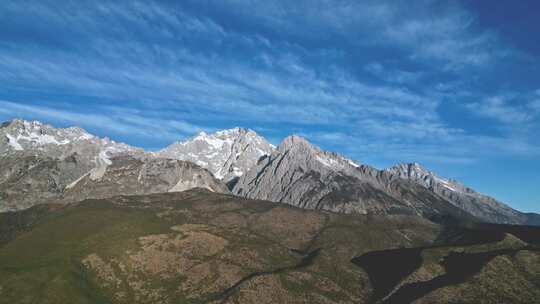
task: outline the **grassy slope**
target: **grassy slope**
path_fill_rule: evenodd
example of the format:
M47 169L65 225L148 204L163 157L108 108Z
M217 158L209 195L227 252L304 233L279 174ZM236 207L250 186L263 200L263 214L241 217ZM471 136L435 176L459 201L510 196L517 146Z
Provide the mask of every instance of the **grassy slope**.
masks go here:
M190 192L89 201L40 214L39 220L32 217L32 225L15 234L10 233L12 240L0 247L0 303L286 303L366 303L374 291L368 275L362 268L351 263L352 259L375 250L431 245L441 233L439 226L418 218L405 216L379 217L348 216L302 210L270 203L247 200L195 190ZM419 280L432 278L442 273L439 260L453 250L474 247L456 246L423 250L422 265L400 284L404 285ZM502 283L493 275L515 270L517 265L527 267L538 261L538 255L520 252L519 263L505 263L497 260L486 267L487 275L473 278L480 287ZM512 247L513 243L475 247L480 251ZM472 288L460 286L463 299L475 299ZM518 276L521 283L538 284L538 276ZM446 296L449 292L443 289L434 291ZM520 299L513 294L509 302ZM0 227L7 220L0 217Z
M147 212L96 201L76 207L68 208L49 215L29 232L21 234L15 241L9 243L0 249L0 283L2 287L0 303L109 303L88 280L87 274L81 266L80 259L92 252L98 252L106 256L112 256L127 249L137 246L136 241L138 236L161 231L168 228L157 218Z

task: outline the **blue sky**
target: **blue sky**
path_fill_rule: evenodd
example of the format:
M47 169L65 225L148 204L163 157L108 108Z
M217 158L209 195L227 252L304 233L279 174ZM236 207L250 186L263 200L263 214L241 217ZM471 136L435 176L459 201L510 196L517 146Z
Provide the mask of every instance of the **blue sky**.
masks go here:
M4 1L0 6L0 120L7 120L17 117L42 120L57 126L79 125L94 133L150 149L157 149L202 130L208 131L239 126L254 129L275 143L290 133L303 135L325 149L337 151L357 160L381 168L400 162L418 161L441 175L460 180L521 210L540 212L540 24L536 15L540 8L539 1L351 1L341 0L253 1L247 0L119 1L43 1Z

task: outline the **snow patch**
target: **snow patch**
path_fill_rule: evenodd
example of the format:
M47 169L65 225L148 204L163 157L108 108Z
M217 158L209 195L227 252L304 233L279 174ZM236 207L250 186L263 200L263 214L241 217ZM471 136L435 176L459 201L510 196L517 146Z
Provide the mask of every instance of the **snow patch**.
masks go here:
M326 157L324 157L317 155L316 158L319 162L328 167L333 168L338 164L336 160L330 158L325 156Z
M197 160L195 163L200 166L206 168L207 165L208 167L208 163L204 161L200 160Z
M68 189L74 188L73 187L76 185L83 179L91 173L92 172L88 172L77 179L65 187L66 191Z
M447 181L443 179L438 177L434 177L434 179L438 181L444 187L452 191L453 191L457 192L458 190L456 188L452 187L450 183Z
M78 140L89 140L94 138L94 136L90 134L86 133L83 134L78 137Z
M214 158L218 156L219 155L219 151L215 151L215 152L207 154L207 155L204 156L207 158ZM193 155L195 154L191 153L189 153Z
M47 134L39 134L35 132L31 132L27 136L19 135L17 136L17 140L25 140L41 146L49 144L61 145L65 145L70 143L71 142L67 139L61 140L63 141L58 141L55 137Z
M241 169L237 167L233 167L233 172L232 172L234 176L239 177L243 175L244 173Z
M107 154L108 150L117 150L113 147L107 147L107 148L101 151L100 152L96 160L97 162L97 167L91 170L90 173L90 179L94 180L94 181L102 178L105 174L108 166L112 164L112 162Z
M6 135L8 139L8 143L13 149L17 151L21 151L25 149L18 143L18 142L16 138L8 134L6 134Z
M257 148L257 152L259 155L260 156L268 155L268 153L259 148Z
M216 178L220 180L222 180L223 179L225 175L222 172L223 167L222 167L214 174L215 178Z
M205 133L203 137L203 135L199 135L196 139L197 140L203 141L207 143L210 147L211 146L216 149L221 149L224 144L224 140L219 139L207 136Z
M214 133L218 136L227 136L236 134L240 132L240 128L236 127L237 128L222 130L221 130Z
M112 162L109 158L108 154L107 153L107 148L106 150L102 150L99 154L99 160L100 160L106 165L111 165L112 163Z
M348 163L354 167L358 168L359 167L360 167L358 164L351 160L347 160Z

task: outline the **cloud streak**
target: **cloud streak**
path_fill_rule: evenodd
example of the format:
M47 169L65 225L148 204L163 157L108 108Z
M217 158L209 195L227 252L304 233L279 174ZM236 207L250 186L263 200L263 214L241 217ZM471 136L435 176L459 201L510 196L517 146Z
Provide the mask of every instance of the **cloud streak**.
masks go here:
M92 113L76 111L65 109L55 109L51 107L32 105L27 105L4 100L0 100L0 115L4 116L19 117L73 125L94 129L98 129L108 135L127 135L133 137L151 138L157 135L164 139L172 141L181 139L203 130L207 131L209 130L181 120L168 120L152 118L139 111L134 111L130 112L124 108L117 108L105 107L96 109L96 113Z
M523 125L531 122L537 119L540 113L540 103L539 99L533 99L529 96L519 96L519 100L511 100L515 103L513 104L509 101L510 97L495 96L487 98L484 102L477 102L468 104L467 108L475 114L479 116L490 118L505 124L516 125ZM522 102L524 98L526 102Z
M447 93L462 89L451 86L458 73L477 73L513 52L491 31L477 27L475 16L456 4L441 6L431 0L404 4L382 1L268 1L263 3L244 0L229 1L186 1L175 5L152 1L123 3L113 2L76 2L57 7L53 1L6 4L2 9L6 18L0 21L0 65L0 88L9 93L1 94L4 115L30 115L72 123L83 121L90 126L125 135L132 134L141 137L161 137L163 142L198 131L238 125L256 128L279 129L274 138L298 131L313 134L315 130L329 130L325 141L328 146L341 142L337 150L348 150L347 143L338 138L362 138L363 148L351 152L360 157L387 147L397 159L400 154L445 159L458 156L467 160L499 141L507 143L512 134L481 134L472 126L447 122L443 108L452 106ZM473 92L479 101L469 102L464 107L473 115L503 122L520 121L536 124L538 103L532 99L526 106L513 106L504 99L489 98L486 92ZM446 145L461 145L472 138L478 143L467 152L453 153ZM536 154L535 141L524 138L514 143L528 153ZM444 95L436 87L445 87Z

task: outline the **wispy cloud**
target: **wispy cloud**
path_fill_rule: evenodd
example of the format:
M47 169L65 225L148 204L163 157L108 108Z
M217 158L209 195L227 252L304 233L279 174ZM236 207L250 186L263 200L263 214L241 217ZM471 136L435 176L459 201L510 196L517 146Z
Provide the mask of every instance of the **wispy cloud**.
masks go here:
M342 153L361 162L381 167L390 166L399 162L427 162L433 164L446 164L467 165L487 159L510 156L515 157L534 157L540 155L540 144L531 143L525 139L508 136L469 135L463 132L456 132L435 138L423 138L414 140L399 137L389 140L376 136L370 136L370 132L362 133L358 135L345 132L326 132L316 131L301 134L328 149L341 148Z
M22 104L4 100L0 100L0 116L13 118L18 117L28 119L35 119L55 123L69 124L86 128L99 129L109 135L128 135L134 137L150 138L157 137L171 141L182 139L195 133L206 129L181 120L168 120L160 118L151 118L139 111L131 112L125 108L113 108L107 107L94 109L96 113L92 113L62 109L56 109L52 107Z
M399 70L389 69L378 63L373 62L368 64L364 68L364 70L373 75L387 82L392 83L404 84L414 82L419 80L423 76L421 72L414 72Z
M170 141L189 135L199 130L238 125L281 130L270 135L274 138L299 130L311 134L316 130L330 130L316 137L340 151L350 150L351 155L366 157L375 153L399 158L428 157L441 160L458 159L470 161L474 155L498 145L510 144L511 134L486 136L473 128L448 122L442 109L447 105L449 94L464 94L464 90L450 85L460 70L459 78L497 63L497 59L513 52L491 31L478 28L475 17L456 3L442 6L430 0L402 3L386 1L267 1L227 0L223 1L187 1L173 4L154 1L69 3L57 7L45 2L9 3L2 7L7 16L17 16L18 32L10 33L0 19L0 61L1 113L5 116L27 116L84 125L114 133ZM507 123L514 121L534 122L539 107L537 99L529 101L527 105L515 106L502 97L471 103L466 107L475 114ZM514 142L515 149L504 153L536 153L535 142L521 139ZM465 144L468 149L446 148ZM51 102L37 104L38 97Z
M211 119L222 119L234 116L239 120L274 122L278 121L312 125L329 123L354 125L374 120L383 125L389 119L399 120L403 126L411 121L438 125L436 110L438 102L416 94L406 89L389 85L371 85L358 80L344 68L335 65L312 67L303 57L328 56L328 52L314 51L282 41L270 41L257 35L240 33L226 29L207 18L193 17L180 12L170 13L151 3L138 3L123 10L114 5L100 6L98 10L81 13L82 24L93 30L104 31L99 24L88 24L98 16L118 26L116 32L134 25L140 30L143 36L151 35L154 40L196 39L204 45L220 44L220 49L213 47L203 51L189 46L182 46L172 49L166 45L122 39L106 36L90 41L84 50L51 49L43 54L40 47L30 45L24 52L9 48L0 54L0 78L6 83L22 83L46 90L58 90L102 98L145 101L159 103L162 109L187 110L191 117L204 116ZM75 20L61 12L46 11L45 18L61 25L73 24ZM248 60L221 51L229 47L252 54L255 49L257 56ZM160 20L160 24L150 24L150 20ZM41 6L34 11L48 10Z
M397 2L393 1L327 1L323 0L309 1L300 0L293 3L286 1L268 1L263 4L247 0L233 0L214 3L221 9L228 8L245 18L259 19L262 26L302 38L317 39L314 37L339 37L354 44L365 45L382 45L400 48L412 58L420 60L432 59L438 61L447 69L461 69L467 66L482 66L513 52L510 47L503 47L495 33L477 28L474 16L456 3L443 6L434 1ZM306 28L311 30L306 33Z
M513 103L510 103L510 98L499 96L490 97L483 101L468 104L467 108L472 111L476 115L493 119L506 124L522 125L530 122L537 118L540 113L540 104L539 100L533 100L527 101L512 99ZM520 100L528 97L520 96Z

